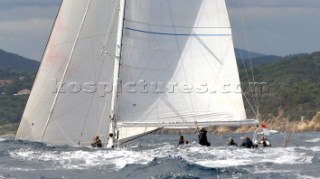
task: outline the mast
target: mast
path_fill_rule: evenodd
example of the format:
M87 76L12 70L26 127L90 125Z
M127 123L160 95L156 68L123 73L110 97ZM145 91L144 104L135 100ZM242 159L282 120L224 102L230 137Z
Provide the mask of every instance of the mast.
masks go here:
M115 115L117 97L117 93L118 87L117 89L118 84L119 72L120 67L121 51L122 46L123 30L124 20L125 4L125 0L120 0L119 10L118 27L115 56L114 71L113 83L112 96L111 103L110 120L109 135L107 148L113 148L114 146L115 139L116 119L116 113Z

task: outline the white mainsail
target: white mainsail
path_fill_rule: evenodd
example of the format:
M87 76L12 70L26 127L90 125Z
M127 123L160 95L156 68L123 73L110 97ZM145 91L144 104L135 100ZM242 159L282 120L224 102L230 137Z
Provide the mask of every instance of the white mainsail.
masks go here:
M216 124L227 125L241 124L246 118L242 95L237 89L240 82L234 51L231 28L226 7L224 0L176 0L172 1L156 0L126 0L125 23L122 52L120 77L123 85L123 92L119 94L118 103L118 126L134 126L195 127L195 122L204 125ZM162 92L154 92L154 83L161 84L168 87ZM140 82L140 84L130 85L130 82ZM172 88L173 84L177 84L174 90ZM187 85L193 89L185 89Z
M107 132L109 125L109 118L111 93L102 94L99 88L99 82L112 82L113 72L114 56L107 53L114 54L115 44L116 29L110 30L113 26L117 28L117 14L114 16L115 9L117 9L117 0L63 0L51 35L34 85L19 127L16 135L16 139L32 140L41 141L58 145L73 145L91 142L93 135L99 135L103 141L107 139ZM59 91L59 81L65 83Z
M36 140L60 145L65 144L72 145L89 143L94 135L99 135L106 143L109 132L121 143L163 127L172 127L176 128L215 125L234 125L251 124L255 122L246 120L246 116L241 91L237 88L240 83L235 57L230 24L226 7L225 0L120 0L96 0L64 0L57 18L29 100L16 136L17 139ZM96 84L103 82L113 82L114 93L101 93L101 89L92 93L79 91L75 84L85 84L92 81ZM52 85L52 79L70 85L72 90L66 92L57 85ZM52 86L56 87L56 93L52 93ZM116 121L110 123L110 117ZM113 145L113 140L109 140L109 144ZM121 79L119 85L117 78Z

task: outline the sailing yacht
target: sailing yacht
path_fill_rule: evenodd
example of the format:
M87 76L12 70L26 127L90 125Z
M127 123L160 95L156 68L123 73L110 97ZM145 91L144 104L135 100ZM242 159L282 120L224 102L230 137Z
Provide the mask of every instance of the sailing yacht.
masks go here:
M224 125L229 126L254 125L258 121L246 117L240 85L239 75L235 57L231 28L226 7L225 0L63 0L51 32L35 82L16 135L16 139L38 141L55 145L88 145L94 135L99 135L102 141L109 147L118 145L161 128L193 128Z

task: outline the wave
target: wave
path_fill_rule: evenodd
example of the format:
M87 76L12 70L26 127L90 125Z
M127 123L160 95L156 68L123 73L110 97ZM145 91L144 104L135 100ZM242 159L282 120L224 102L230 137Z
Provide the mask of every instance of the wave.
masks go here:
M244 166L251 166L259 164L288 164L286 165L312 163L313 156L299 151L299 148L292 147L284 148L270 148L248 149L229 147L203 147L193 143L192 145L176 147L167 143L162 143L162 145L157 144L156 148L150 149L142 149L136 146L133 148L110 150L104 149L100 150L92 149L68 149L66 152L66 148L38 148L30 147L19 149L9 150L10 157L21 160L36 162L40 164L44 162L49 166L55 169L75 169L106 168L110 171L118 171L129 165L150 165L155 159L167 159L184 160L188 163L194 165L213 169Z
M312 163L312 156L308 156L306 155L302 156L300 152L297 151L293 148L272 148L254 149L232 148L224 148L220 149L214 148L208 148L204 149L200 147L192 147L190 153L182 150L179 154L185 159L190 162L198 164L202 166L214 168L235 167L240 166L253 165L262 163L285 164L293 164ZM187 155L184 154L187 153Z
M306 142L313 143L315 143L320 142L320 138L313 138L315 139L306 140Z

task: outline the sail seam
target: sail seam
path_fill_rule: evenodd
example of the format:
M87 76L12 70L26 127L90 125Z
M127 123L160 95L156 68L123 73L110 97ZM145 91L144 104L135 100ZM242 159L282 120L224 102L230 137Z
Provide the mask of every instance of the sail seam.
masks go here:
M142 30L130 28L128 27L124 28L127 30L138 32L149 34L159 35L163 35L180 36L231 36L231 34L201 34L189 33L191 34L187 33L172 33L164 32L148 31Z
M138 24L140 24L149 26L168 27L183 28L205 28L220 29L231 29L231 27L229 26L225 27L219 26L221 27L207 26L182 26L176 25L174 26L170 25L156 24L146 23L135 21L130 20L126 20L127 23Z
M109 27L108 30L107 35L106 33L106 38L104 42L102 50L104 50L108 51L109 43L110 45L110 39L108 38L111 38L112 30L113 32L116 21L114 15L115 17L117 6L117 4L116 4L113 10L112 17L111 15L111 20L108 27Z

